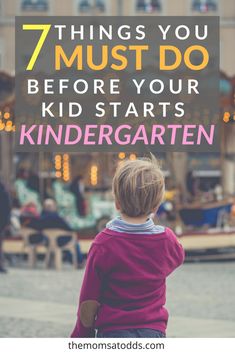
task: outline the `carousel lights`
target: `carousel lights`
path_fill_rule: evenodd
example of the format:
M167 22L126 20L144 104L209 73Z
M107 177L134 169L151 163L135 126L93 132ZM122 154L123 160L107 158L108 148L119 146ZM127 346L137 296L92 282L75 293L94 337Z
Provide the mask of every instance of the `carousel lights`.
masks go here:
M232 116L232 114L229 113L231 112L224 112L223 119L223 120L225 123L229 123L231 121L235 121L235 112Z
M0 111L0 131L13 132L14 132L16 128L12 121L10 120L9 120L11 116L10 111L9 113L8 109L4 111L5 112Z
M56 172L56 177L59 177L57 178L61 177L61 173L62 161L61 155L56 155L54 159L55 168Z
M62 173L60 171L56 171L55 175L57 179L58 178L61 178L62 177Z
M90 171L90 182L92 186L96 186L98 183L98 166L96 165L92 165Z
M132 153L131 155L130 153L129 159L132 161L137 159L137 158L136 154Z
M122 160L126 158L126 154L124 152L120 152L118 155L118 157L121 161Z
M67 182L70 180L70 159L68 154L61 155L57 154L54 159L55 170L56 170L55 174L56 178L63 178L64 181Z
M126 158L126 154L124 152L120 152L118 155L119 160L121 160L121 161L125 159ZM132 153L131 153L129 157L129 160L136 160L137 158L136 154Z
M69 156L68 154L64 154L63 157L63 179L66 183L67 182L70 180L70 161Z
M10 114L7 110L3 115L4 119L6 119L6 120L10 118Z

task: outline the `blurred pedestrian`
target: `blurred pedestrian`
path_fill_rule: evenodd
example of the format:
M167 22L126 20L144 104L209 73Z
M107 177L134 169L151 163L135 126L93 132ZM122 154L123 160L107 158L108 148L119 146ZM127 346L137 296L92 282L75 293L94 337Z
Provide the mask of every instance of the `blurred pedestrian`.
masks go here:
M194 176L193 171L189 170L186 176L186 186L188 193L190 197L190 199L194 199L198 196L200 191L199 186L199 179Z
M43 210L39 219L40 228L43 232L43 229L51 229L55 228L60 229L64 231L64 235L62 235L58 238L57 242L60 247L65 245L72 240L70 235L66 235L66 231L72 232L72 229L65 219L58 214L56 202L52 199L46 199L44 202L43 206ZM78 266L80 269L85 264L84 260L84 256L81 251L79 243L77 241L76 247Z
M3 183L0 182L0 273L5 273L6 269L4 268L3 259L3 247L2 249L3 243L4 231L7 225L8 225L10 221L10 217L11 207L9 194L3 184Z
M84 184L84 180L83 176L79 175L76 177L75 177L70 186L70 190L74 195L76 199L76 202L77 210L80 216L85 216L86 214L86 206L84 194L85 188Z

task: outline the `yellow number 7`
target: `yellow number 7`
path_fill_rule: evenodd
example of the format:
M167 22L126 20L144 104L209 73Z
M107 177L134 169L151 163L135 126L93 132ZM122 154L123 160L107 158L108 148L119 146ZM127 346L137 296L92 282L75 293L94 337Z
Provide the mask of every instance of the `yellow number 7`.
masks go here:
M31 71L33 68L40 52L43 45L45 41L51 27L51 25L49 24L24 24L23 26L23 30L41 30L42 32L42 33L37 44L30 60L26 69L27 71Z

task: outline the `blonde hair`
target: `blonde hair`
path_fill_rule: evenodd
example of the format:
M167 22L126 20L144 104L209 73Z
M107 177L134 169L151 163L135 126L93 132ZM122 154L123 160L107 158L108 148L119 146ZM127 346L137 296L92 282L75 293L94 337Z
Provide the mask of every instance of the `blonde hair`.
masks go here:
M130 217L135 217L149 215L155 209L159 207L164 195L165 187L164 177L158 162L152 154L150 158L144 158L131 161L128 160L121 162L117 169L113 179L113 193L122 213Z

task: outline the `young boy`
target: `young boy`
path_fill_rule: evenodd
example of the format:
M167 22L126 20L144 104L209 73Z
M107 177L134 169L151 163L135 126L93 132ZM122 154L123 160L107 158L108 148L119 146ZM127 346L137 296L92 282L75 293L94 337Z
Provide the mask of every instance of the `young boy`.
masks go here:
M184 252L175 235L171 229L155 225L149 217L151 213L156 213L164 195L165 188L163 175L155 158L150 159L140 159L133 161L126 161L120 164L113 179L113 189L116 206L121 216L109 222L104 230L96 236L89 253L80 298L77 322L71 337L94 337L97 329L97 337L165 337L168 318L168 313L164 306L166 301L166 277L184 262Z

